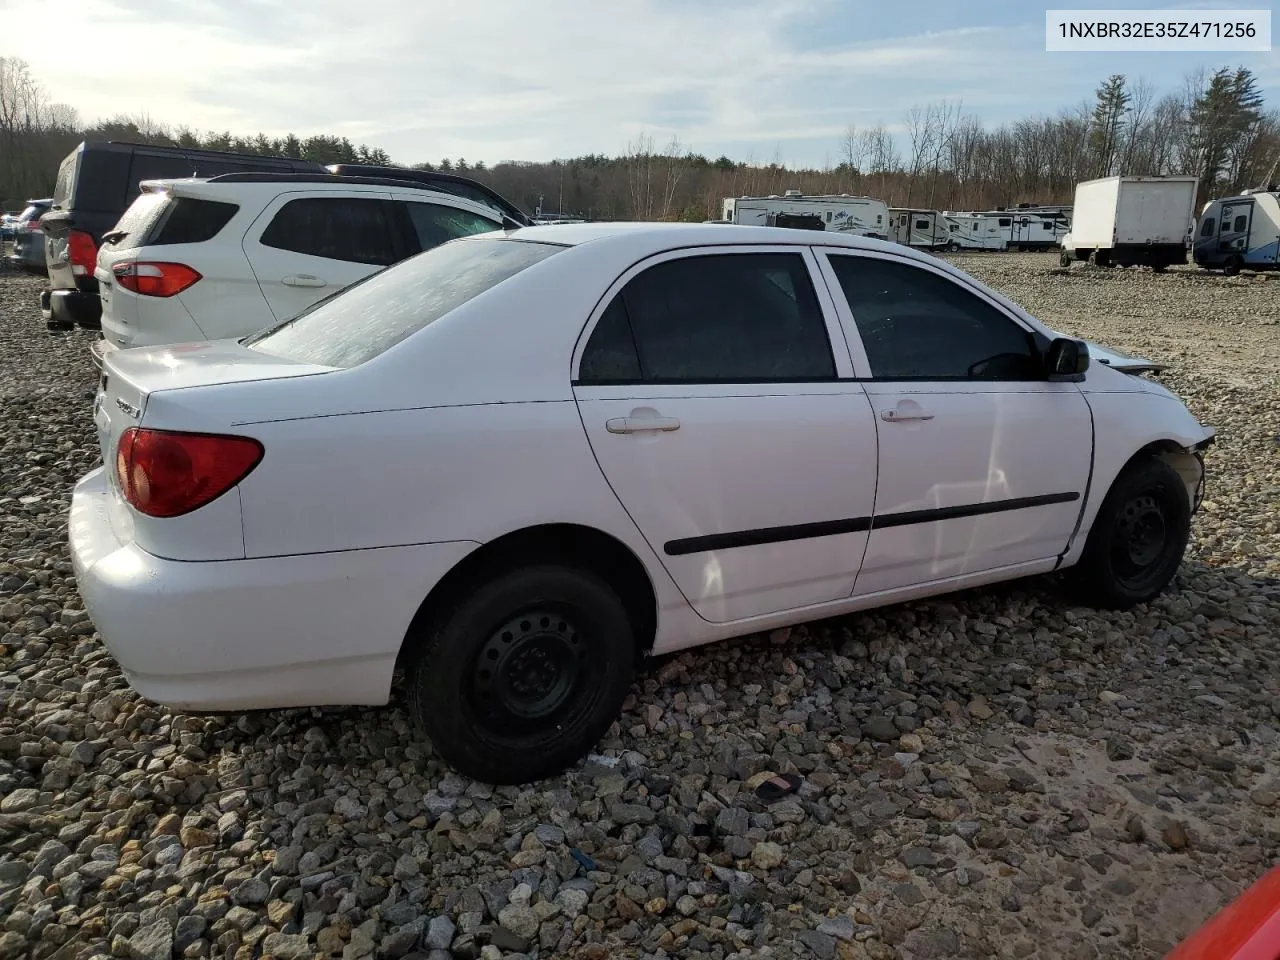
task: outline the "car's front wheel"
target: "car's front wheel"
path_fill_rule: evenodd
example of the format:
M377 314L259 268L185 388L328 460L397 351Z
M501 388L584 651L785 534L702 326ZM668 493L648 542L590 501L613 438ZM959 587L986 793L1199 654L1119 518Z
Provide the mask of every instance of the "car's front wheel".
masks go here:
M591 573L574 567L546 565L512 570L474 588L452 611L429 626L408 669L409 706L414 719L441 756L459 773L493 784L521 784L558 774L584 756L613 723L629 690L636 660L634 631L622 601L608 583Z
M1080 600L1093 605L1122 609L1154 599L1170 584L1181 562L1190 536L1191 507L1184 481L1167 462L1153 457L1138 461L1123 470L1106 496L1093 523L1080 561L1067 572L1067 580Z

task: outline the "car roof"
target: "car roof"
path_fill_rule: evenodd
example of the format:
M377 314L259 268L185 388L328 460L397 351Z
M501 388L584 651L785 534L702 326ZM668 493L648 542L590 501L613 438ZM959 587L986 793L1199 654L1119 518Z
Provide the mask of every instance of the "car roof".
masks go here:
M474 211L485 211L487 218L497 223L502 217L500 212L474 198L433 188L426 183L381 181L364 178L347 178L330 175L315 179L266 176L262 179L252 175L243 178L238 173L213 177L161 178L142 180L140 186L143 193L168 192L175 196L199 199L225 199L229 197L254 198L255 202L267 202L282 194L296 192L335 191L366 192L384 195L390 190L422 194L423 198Z
M928 261L933 259L901 244L843 233L763 226L709 223L625 222L603 221L567 224L545 224L507 231L505 235L511 239L546 242L569 246L606 243L628 245L642 255L669 249L693 246L775 245L830 246L890 253Z

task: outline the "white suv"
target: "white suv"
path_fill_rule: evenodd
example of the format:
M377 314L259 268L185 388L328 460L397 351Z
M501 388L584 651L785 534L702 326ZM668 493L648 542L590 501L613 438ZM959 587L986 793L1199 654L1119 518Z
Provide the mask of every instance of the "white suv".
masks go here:
M100 287L103 337L92 348L97 359L114 349L238 337L293 317L320 300L377 271L451 239L502 228L504 214L493 205L403 181L375 178L241 173L216 177L146 181L142 192L112 230L105 234L94 271Z

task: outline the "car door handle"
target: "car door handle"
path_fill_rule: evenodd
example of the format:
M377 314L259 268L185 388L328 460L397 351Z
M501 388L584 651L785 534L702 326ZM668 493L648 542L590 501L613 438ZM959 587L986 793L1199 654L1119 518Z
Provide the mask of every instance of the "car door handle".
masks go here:
M652 417L636 418L632 417L610 419L606 421L606 428L608 432L616 434L626 434L649 431L671 432L680 428L680 421L674 418Z
M895 409L886 409L881 411L881 419L887 422L925 421L934 419L934 414L922 409L909 410Z
M327 282L321 278L311 275L294 275L283 278L281 282L285 285L296 287L310 287L317 288L326 286Z

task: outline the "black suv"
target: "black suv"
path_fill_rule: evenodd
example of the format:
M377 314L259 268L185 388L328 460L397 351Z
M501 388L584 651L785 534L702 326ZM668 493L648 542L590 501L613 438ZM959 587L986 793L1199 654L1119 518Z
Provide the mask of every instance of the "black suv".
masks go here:
M83 142L60 163L51 210L40 219L45 235L50 290L46 291L49 329L70 329L76 324L93 329L100 328L101 307L98 296L98 283L94 276L98 248L104 234L111 229L140 193L140 181L159 178L210 177L234 172L324 173L324 166L309 161L113 141Z

